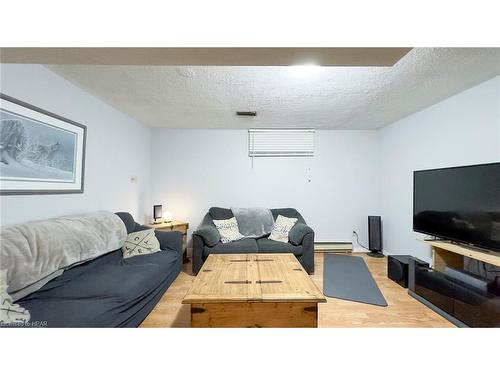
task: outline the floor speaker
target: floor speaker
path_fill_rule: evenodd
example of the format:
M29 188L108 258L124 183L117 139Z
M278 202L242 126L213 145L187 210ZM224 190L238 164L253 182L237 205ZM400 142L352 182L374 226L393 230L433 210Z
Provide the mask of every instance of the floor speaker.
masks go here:
M368 226L369 248L370 252L368 254L369 256L378 257L383 257L382 248L382 231L381 216L368 216Z

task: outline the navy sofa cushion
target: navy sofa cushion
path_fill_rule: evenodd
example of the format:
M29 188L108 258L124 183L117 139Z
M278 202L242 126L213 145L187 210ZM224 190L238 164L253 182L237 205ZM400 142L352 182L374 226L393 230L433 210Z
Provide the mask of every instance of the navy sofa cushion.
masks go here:
M258 253L258 248L257 243L255 239L243 239L241 240L235 241L227 243L219 243L212 247L205 246L204 255L207 256L210 254L227 254L250 253Z
M21 306L29 310L31 315L31 322L47 322L46 327L134 327L140 324L148 314L180 272L182 262L182 258L177 251L164 250L156 253L123 259L121 250L116 250L89 262L77 266L65 271L62 275L48 283L39 290L17 301Z
M268 238L262 238L257 240L258 249L259 253L292 253L295 255L302 255L303 250L302 246L296 246L290 243L287 243L271 240Z

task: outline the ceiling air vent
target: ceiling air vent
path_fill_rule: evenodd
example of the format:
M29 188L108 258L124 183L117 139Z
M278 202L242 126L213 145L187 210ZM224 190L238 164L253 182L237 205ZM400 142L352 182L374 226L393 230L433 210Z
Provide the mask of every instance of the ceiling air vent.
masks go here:
M253 116L253 117L257 115L257 112L255 111L238 111L235 113L239 116Z

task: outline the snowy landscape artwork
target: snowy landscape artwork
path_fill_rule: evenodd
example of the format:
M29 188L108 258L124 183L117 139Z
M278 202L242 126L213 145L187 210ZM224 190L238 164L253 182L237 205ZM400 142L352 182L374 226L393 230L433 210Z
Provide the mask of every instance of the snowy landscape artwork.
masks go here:
M76 134L56 128L1 110L0 115L0 149L1 153L0 166L0 174L3 179L13 179L17 180L24 179L46 181L74 181L74 173L76 142Z
M3 96L0 109L0 180L2 193L8 191L12 194L19 190L21 194L34 193L78 192L77 190L83 190L83 157L84 141L86 128L81 125L67 121L59 116L53 118L50 113L40 110L35 107L25 107L17 103L7 101Z

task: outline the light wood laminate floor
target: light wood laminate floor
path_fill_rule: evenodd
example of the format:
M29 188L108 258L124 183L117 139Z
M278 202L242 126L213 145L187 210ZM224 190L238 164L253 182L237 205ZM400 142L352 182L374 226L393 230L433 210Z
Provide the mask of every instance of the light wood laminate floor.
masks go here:
M387 278L387 258L371 258L364 254L354 254L351 256L361 256L367 264L377 284L388 302L389 307L382 307L336 299L327 297L327 303L319 304L319 328L336 327L454 327L449 322L407 294L407 290ZM191 273L191 263L183 264L183 270L167 291L154 309L140 327L190 327L190 305L182 305L181 302L195 278ZM310 276L322 291L323 265L323 254L315 254L315 274Z

